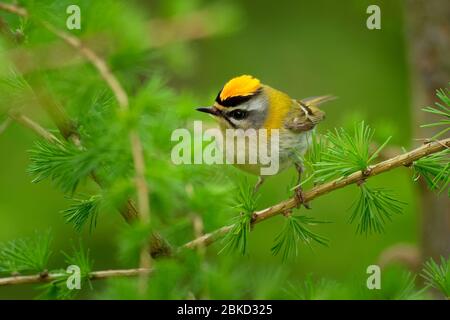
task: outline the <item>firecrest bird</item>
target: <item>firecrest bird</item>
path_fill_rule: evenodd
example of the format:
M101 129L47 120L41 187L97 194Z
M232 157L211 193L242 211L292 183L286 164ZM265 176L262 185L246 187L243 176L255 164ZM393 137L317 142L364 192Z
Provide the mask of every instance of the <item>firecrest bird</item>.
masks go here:
M303 205L308 208L307 204L303 200L303 194L300 185L301 175L303 166L297 155L304 156L311 142L312 133L316 125L324 119L325 113L316 106L335 98L328 95L308 98L300 100L290 98L287 94L262 83L257 79L249 75L243 75L229 80L218 94L213 106L196 108L197 110L212 115L218 123L223 133L227 129L267 129L268 135L272 129L278 129L279 137L279 159L280 171L293 164L298 172L298 179L295 194L297 201L297 206ZM256 193L265 178L259 174L259 164L238 164L237 167L245 171L259 175L259 180L256 184L254 189Z

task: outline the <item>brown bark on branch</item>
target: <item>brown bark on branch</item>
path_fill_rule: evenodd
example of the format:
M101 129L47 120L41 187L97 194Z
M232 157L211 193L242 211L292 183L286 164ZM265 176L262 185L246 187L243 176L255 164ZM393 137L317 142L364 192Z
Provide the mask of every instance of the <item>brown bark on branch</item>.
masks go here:
M13 4L1 3L0 4L0 9L17 15L24 17L28 15L28 13L26 9Z
M308 191L304 192L304 201L309 202L314 199L333 191L342 188L351 184L357 183L363 179L367 179L371 177L391 170L403 166L409 166L415 161L426 156L443 150L450 147L450 138L427 143L409 152L402 154L369 167L363 172L356 172L346 177L342 177L315 187ZM252 225L286 212L296 207L297 203L295 196L275 205L253 213L252 221ZM229 232L233 227L233 225L229 225L195 239L183 245L184 248L194 248L201 246L209 245Z
M9 112L9 117L25 127L29 128L39 136L48 141L53 143L59 141L57 137L34 121L21 113L13 110Z
M23 284L44 283L52 282L61 278L67 276L67 274L61 273L42 273L40 274L32 275L16 276L0 278L0 286L15 285ZM148 275L154 271L152 269L144 268L137 268L135 269L128 269L108 270L91 272L89 275L89 280L99 280L111 278L124 277L133 277L141 275Z

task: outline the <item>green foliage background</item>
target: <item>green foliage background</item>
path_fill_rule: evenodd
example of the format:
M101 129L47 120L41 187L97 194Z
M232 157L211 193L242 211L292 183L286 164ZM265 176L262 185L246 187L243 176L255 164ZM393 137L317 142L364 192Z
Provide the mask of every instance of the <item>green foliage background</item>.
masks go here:
M63 212L73 203L47 179L37 184L31 182L33 178L26 170L30 165L30 149L34 149L36 139L32 133L15 124L0 136L0 241L32 236L34 232L51 230L53 239L50 267L59 268L67 264L59 251L69 252L80 237L94 261L94 270L133 267L133 237L140 237L135 230L128 230L120 216L110 205L134 191L129 179L131 158L122 132L130 125L137 125L144 142L152 208L157 229L180 244L193 237L189 213L194 212L203 216L207 232L229 223L237 213L230 206L231 185L242 179L257 180L233 169L198 167L181 168L170 165L170 134L173 129L191 125L194 119L206 120L203 115L195 113L194 106L210 104L225 81L236 75L251 74L297 98L332 93L340 98L325 108L328 117L319 128L319 133L340 126L352 128L355 120L364 119L375 131L375 140L381 143L392 135L391 143L408 148L412 142L409 79L403 17L403 1L257 1L139 1L57 1L38 2L18 1L42 18L64 27L66 3L81 5L83 30L73 32L81 38L104 32L114 37L114 53L107 59L131 96L132 114L118 113L109 92L91 66L80 64L43 72L45 80L68 111L82 125L79 129L94 153L92 167L99 161L111 166L118 165L111 176L103 172L111 186L108 193L100 195L111 201L99 208L97 225L91 233L87 226L79 233L65 221ZM216 255L223 246L220 242L207 249L205 260L192 252L177 260L164 259L157 263L162 272L151 279L149 298L186 298L191 291L200 296L216 298L394 298L413 296L401 291L412 283L408 280L376 294L365 289L366 267L377 263L379 254L390 245L401 243L420 245L420 219L415 188L405 168L371 179L371 185L395 190L399 199L406 203L402 213L386 226L384 234L364 236L355 234L355 226L348 223L349 209L359 193L355 185L315 200L309 213L314 218L333 222L313 227L329 239L328 247L300 245L298 258L285 261L271 253L274 239L284 227L282 216L260 224L249 233L248 255ZM215 35L188 42L175 42L149 50L153 40L147 29L147 19L176 19L200 10L209 16L205 27ZM133 279L92 283L94 290L83 290L81 298L136 298ZM287 198L294 170L290 170L268 180L262 189L256 208L263 208ZM44 30L23 25L23 31L28 38L24 45L28 49L56 40ZM382 9L382 29L371 31L366 28L366 7L377 3ZM39 293L32 286L0 288L0 298L30 298ZM25 112L47 127L54 127L39 107L27 106ZM76 199L86 199L99 192L91 182L82 181ZM21 24L18 19L2 12L1 16L19 29ZM396 280L403 271L394 268L387 272ZM0 101L1 112L11 106L6 98ZM171 290L174 283L178 283L177 290ZM187 190L193 186L194 195Z

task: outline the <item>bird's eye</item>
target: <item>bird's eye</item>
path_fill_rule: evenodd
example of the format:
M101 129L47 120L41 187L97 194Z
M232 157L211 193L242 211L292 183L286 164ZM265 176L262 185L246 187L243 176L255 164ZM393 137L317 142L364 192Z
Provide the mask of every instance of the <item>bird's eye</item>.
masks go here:
M244 110L242 110L236 109L238 110L234 110L229 113L230 117L235 118L233 119L240 120L244 119L248 116L248 112Z

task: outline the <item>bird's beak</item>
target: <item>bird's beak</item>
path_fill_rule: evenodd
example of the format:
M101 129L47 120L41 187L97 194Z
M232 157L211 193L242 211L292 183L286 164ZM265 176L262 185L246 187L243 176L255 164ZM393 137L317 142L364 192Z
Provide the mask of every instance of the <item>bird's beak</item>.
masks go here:
M214 116L221 116L221 111L218 109L214 107L198 107L200 108L196 108L196 110L201 112L208 113Z

